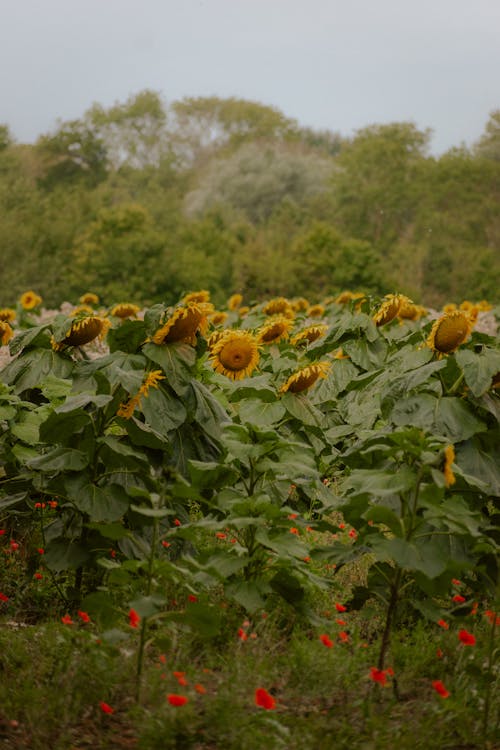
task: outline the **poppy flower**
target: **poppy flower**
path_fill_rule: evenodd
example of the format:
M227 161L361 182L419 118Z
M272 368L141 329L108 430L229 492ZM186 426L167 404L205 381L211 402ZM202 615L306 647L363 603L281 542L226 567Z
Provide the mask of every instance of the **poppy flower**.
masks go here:
M435 691L443 698L448 698L450 694L448 690L445 687L442 681L438 680L433 680L432 685Z
M6 602L9 601L9 597L1 592L0 593L0 601Z
M257 688L255 692L255 702L256 706L260 707L266 710L271 710L275 708L276 702L274 698L263 688Z
M206 689L202 684L198 683L197 682L194 686L195 691L199 693L200 694L204 694L206 693Z
M386 672L385 670L381 670L375 667L370 667L370 679L375 682L385 687L387 681Z
M446 630L450 629L449 628L449 625L445 620L441 619L437 621L437 624L442 628Z
M335 606L336 611L339 612L344 612L348 609L345 606L339 603L336 603Z
M461 595L458 594L453 596L452 600L457 603L462 603L466 601L465 597Z
M87 612L83 611L78 611L77 613L81 620L85 623L89 623L91 619Z
M99 704L102 711L106 714L113 714L114 710L110 705L105 702L101 701Z
M322 642L324 646L328 648L332 648L334 644L333 643L333 642L327 634L321 634L319 637L320 641Z
M185 696L177 694L168 694L167 699L170 705L178 707L185 705L188 701L188 698Z
M474 646L476 643L476 639L474 635L466 630L465 629L461 629L458 634L458 637L462 644L468 646Z
M129 625L134 628L138 628L137 627L141 619L140 615L133 609L131 608L129 611L128 615L129 619Z
M68 614L64 615L66 616L61 617L61 622L66 625L70 625L74 624L74 623L70 615Z

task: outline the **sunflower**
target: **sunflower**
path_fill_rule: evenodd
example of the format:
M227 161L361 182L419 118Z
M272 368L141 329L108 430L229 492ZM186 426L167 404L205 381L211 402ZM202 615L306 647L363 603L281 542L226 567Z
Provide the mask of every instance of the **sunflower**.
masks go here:
M129 419L133 416L135 409L140 407L141 397L148 398L150 387L158 388L158 383L166 377L161 370L155 370L147 373L137 393L131 397L128 401L121 403L117 412L117 416Z
M89 314L93 314L94 312L93 308L90 305L86 304L80 304L73 309L70 314L73 317L81 315L83 313Z
M12 338L14 334L13 330L7 321L0 320L0 346L6 346Z
M9 323L15 320L16 316L16 312L14 309L10 308L2 308L4 309L0 309L0 321L8 322Z
M453 312L446 313L434 322L426 343L432 350L443 354L447 354L457 349L468 337L471 331L471 323L468 316L465 312L458 310L451 311Z
M243 296L238 293L234 293L236 294L231 295L227 302L227 306L229 310L233 311L237 310L240 306L243 300Z
M207 290L200 290L193 292L187 293L182 300L183 304L196 303L206 303L210 301L210 292Z
M110 312L111 316L117 317L123 319L136 316L140 309L138 305L131 303L119 303L112 308Z
M268 344L275 343L288 338L289 332L293 322L288 318L283 316L276 316L260 328L257 334L257 340L259 344Z
M97 305L99 302L99 297L95 294L91 292L88 292L84 294L79 298L79 302L83 305Z
M109 328L109 321L102 317L91 314L86 314L81 317L72 321L69 328L64 335L64 337L58 342L53 336L51 340L52 347L55 351L59 351L68 346L81 346L90 342L99 336L102 338Z
M210 323L215 326L223 325L226 320L228 316L227 312L223 311L214 311L209 317Z
M241 330L229 330L212 346L210 360L215 371L228 377L234 380L241 379L251 374L259 362L259 347L257 339L252 334L247 331Z
M249 306L243 306L239 308L238 312L240 317L243 317L249 312L250 308Z
M445 313L449 313L453 312L457 310L457 305L454 303L448 303L443 306L442 311Z
M492 305L487 301L483 299L479 302L477 304L478 307L480 312L484 312L488 311L492 309Z
M263 306L262 311L267 315L283 315L287 317L294 318L294 311L292 305L289 300L283 297L279 297L273 299L269 301Z
M443 470L445 482L446 487L449 487L456 482L456 480L451 467L455 459L455 453L453 445L447 445L444 452L445 456L445 462Z
M306 390L314 385L318 378L325 378L331 365L332 364L323 360L322 362L314 363L306 366L291 375L286 382L279 390L283 393L287 392L298 393Z
M389 294L385 296L384 300L374 315L373 320L378 327L386 324L393 320L398 315L401 305L407 298L402 295L397 295Z
M20 299L20 303L24 310L30 310L36 307L42 302L42 298L37 294L31 290L22 294Z
M304 297L300 297L292 300L291 305L295 312L302 312L307 310L310 306L309 301Z
M199 304L191 302L185 306L181 306L175 309L171 315L155 333L152 338L153 342L158 345L167 344L177 342L186 342L194 345L196 342L196 332L201 328L202 324L206 324L206 317L205 312Z
M467 314L471 323L474 324L477 320L478 315L480 310L478 305L467 300L464 300L460 305L459 309Z
M325 309L323 305L321 304L317 304L310 306L307 311L307 316L310 317L323 317L325 313Z
M209 350L211 351L217 342L228 333L228 331L219 329L212 332L207 341L207 345Z
M364 294L360 292L352 292L348 290L345 290L338 295L335 300L336 304L343 304L341 305L347 304L356 299L364 297Z
M307 343L311 343L324 336L325 336L328 330L328 326L324 324L316 324L308 327L300 331L291 338L291 343L295 346Z

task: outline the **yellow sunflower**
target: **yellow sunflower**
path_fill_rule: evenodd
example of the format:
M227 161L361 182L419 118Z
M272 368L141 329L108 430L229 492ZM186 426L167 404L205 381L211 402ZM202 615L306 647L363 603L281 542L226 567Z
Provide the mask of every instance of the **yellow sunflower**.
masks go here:
M29 310L33 309L42 303L42 298L37 294L31 290L22 294L20 299L20 303L24 310Z
M313 386L319 378L325 378L331 365L330 362L323 361L305 366L290 376L284 385L279 390L283 393L287 392L298 393L306 390Z
M452 465L455 459L455 453L453 445L447 445L444 452L445 456L445 462L443 470L445 481L446 487L449 487L456 482L456 480L452 470Z
M110 312L112 316L124 319L131 317L135 317L141 308L137 305L132 303L119 303L112 308Z
M9 323L15 320L16 316L16 312L14 309L10 308L2 308L4 309L0 309L0 321L8 322Z
M262 326L257 333L257 340L259 344L268 344L275 343L288 338L289 332L293 323L289 318L282 316L277 316Z
M325 313L325 309L323 305L321 304L317 304L310 306L307 311L307 316L310 317L323 317Z
M92 341L98 337L103 337L109 328L109 320L96 315L89 314L72 321L69 329L64 336L62 340L57 341L53 336L51 340L52 347L56 352L68 346L82 346Z
M294 317L294 311L292 305L289 300L283 297L279 297L273 299L269 301L263 306L262 311L267 315L278 315L280 314L292 318Z
M209 317L210 323L215 326L223 325L227 319L228 313L224 311L214 311Z
M251 374L259 362L259 346L256 338L250 332L242 330L229 330L212 346L210 360L215 371L234 380L241 379Z
M389 294L385 296L384 300L374 315L373 320L378 327L386 324L393 320L398 315L401 305L406 298L402 295L397 295Z
M479 302L477 304L478 307L480 312L484 312L488 311L492 309L492 305L487 301L483 299Z
M467 314L471 323L474 324L477 320L478 315L480 311L479 306L465 299L460 305L459 309Z
M206 316L205 312L199 304L191 302L185 306L181 306L174 310L173 312L152 337L152 341L158 345L167 344L177 342L186 342L194 345L196 342L196 333L202 325L206 323Z
M99 296L91 292L88 292L84 294L79 298L79 302L83 305L95 305L99 303Z
M453 312L457 310L457 305L454 303L448 303L443 306L442 311L445 313L449 313Z
M12 338L14 334L13 330L7 321L0 320L0 346L6 346Z
M249 312L250 308L249 306L243 306L239 308L238 313L240 317L243 317Z
M238 293L234 293L236 294L231 295L227 302L227 306L229 310L233 311L237 310L240 306L243 300L243 296Z
M201 290L197 291L188 293L183 297L182 301L184 304L195 303L206 303L210 301L210 292L207 290Z
M83 313L88 313L93 314L94 312L93 308L90 305L86 304L80 304L73 309L70 314L74 317L75 316L81 315Z
M451 311L453 312L446 313L434 322L426 343L432 350L441 354L447 354L456 350L468 337L471 331L471 324L468 316L465 312L458 310Z
M291 301L291 306L295 312L303 312L307 310L310 306L309 301L304 297L300 297Z
M311 343L324 336L325 336L328 330L328 326L324 324L316 324L308 327L300 331L291 338L291 343L295 346L306 343Z
M158 383L166 377L161 370L155 370L147 373L137 393L124 403L120 404L119 408L116 415L122 417L129 419L133 416L135 409L140 407L141 397L148 398L150 387L158 388Z
M338 295L335 300L336 304L340 304L344 305L349 303L354 300L362 298L365 296L362 292L352 292L348 290L345 290Z

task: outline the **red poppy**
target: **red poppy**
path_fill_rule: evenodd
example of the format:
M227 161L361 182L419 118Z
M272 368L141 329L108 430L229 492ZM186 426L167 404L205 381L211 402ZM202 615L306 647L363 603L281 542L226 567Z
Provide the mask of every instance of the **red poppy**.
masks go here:
M436 657L439 659L443 658L444 653L441 648L438 647L437 651L436 652Z
M17 551L19 548L19 544L16 542L12 540L10 543L10 547L11 551Z
M387 680L386 675L386 671L379 669L375 667L370 667L370 679L375 682L383 686L386 684Z
M243 641L246 641L248 637L246 632L245 632L243 628L240 627L238 630L238 638Z
M476 639L474 635L466 630L465 629L461 629L458 634L458 637L462 644L468 646L474 646L476 643Z
M325 646L328 648L332 648L334 644L333 643L329 636L325 634L321 634L319 637L320 640L323 644Z
M455 578L452 579L452 584L456 586L460 586L461 585L461 581Z
M299 531L298 528L294 527L291 527L289 530L291 534L299 535Z
M1 592L0 593L0 601L6 602L9 601L9 597Z
M276 702L274 698L263 688L257 688L255 692L255 702L256 706L263 708L266 710L271 710L275 708Z
M345 643L349 642L349 635L344 631L340 631L338 635L340 640Z
M202 684L198 683L197 682L194 686L195 691L201 694L205 694L206 693L206 689Z
M140 615L133 609L131 608L129 611L128 615L129 619L129 625L134 628L138 628L137 627L141 619Z
M194 603L198 601L198 599L195 595L189 594L188 597L189 602L190 602Z
M188 698L185 696L177 694L168 694L167 697L168 702L173 706L179 707L184 705L188 702Z
M83 611L78 611L77 613L81 620L85 623L89 623L91 619L87 612Z
M442 628L446 630L450 629L449 628L449 625L445 620L441 619L437 621L437 624Z
M101 701L99 704L102 711L106 714L113 714L114 710L110 705L105 702Z
M357 538L357 533L355 529L351 529L348 534L349 537L355 539Z
M41 580L43 577L44 576L40 573L38 572L34 574L34 578L37 580Z
M466 601L465 597L464 597L461 595L458 594L453 596L452 600L457 603L462 603Z
M74 623L70 615L68 614L64 615L66 616L61 617L61 622L66 625L70 625L74 624Z
M448 698L450 694L448 690L445 687L442 681L438 680L433 680L432 685L435 691L443 698Z
M336 603L335 606L337 612L345 612L347 609L347 607L339 603Z
M287 516L288 520L295 520L298 516L298 514L294 513L292 513Z
M227 535L223 532L216 532L215 536L219 539L226 539L227 537Z
M42 548L38 548L37 551L40 555L44 555L45 554L45 550Z
M173 524L174 522L174 525L178 527L181 526L181 521L179 519L175 518Z
M161 543L164 548L167 548L171 546L169 542L164 540L163 539Z
M2 536L6 534L6 530L4 529L0 529L0 536Z

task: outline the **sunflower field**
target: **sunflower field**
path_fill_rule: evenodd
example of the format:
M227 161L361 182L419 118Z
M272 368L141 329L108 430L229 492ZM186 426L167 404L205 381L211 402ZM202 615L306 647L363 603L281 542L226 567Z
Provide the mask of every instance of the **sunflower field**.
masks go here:
M40 295L28 290L13 307L0 309L2 366L0 384L0 666L10 689L0 702L0 738L10 747L262 748L378 747L495 748L499 729L499 645L500 353L498 327L500 308L483 301L447 305L442 311L424 309L399 293L379 298L346 291L319 303L279 297L247 306L241 294L232 294L223 309L215 309L208 291L190 292L173 305L156 304L146 309L125 301L105 308L93 292L54 311L43 310Z

